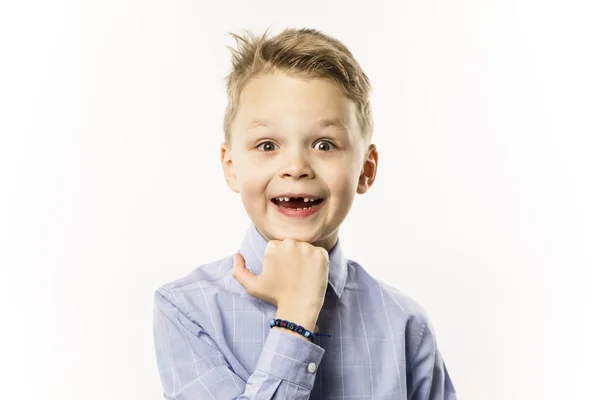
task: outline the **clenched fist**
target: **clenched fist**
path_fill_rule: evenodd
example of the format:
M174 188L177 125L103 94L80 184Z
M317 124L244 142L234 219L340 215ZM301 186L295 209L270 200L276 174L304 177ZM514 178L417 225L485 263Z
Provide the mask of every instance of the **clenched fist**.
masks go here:
M289 238L282 240L270 240L265 248L262 274L256 275L246 268L245 261L242 255L238 253L235 254L232 276L246 289L249 294L273 304L279 308L295 314L303 310L307 310L319 312L323 305L327 286L329 267L329 256L327 250L308 243Z

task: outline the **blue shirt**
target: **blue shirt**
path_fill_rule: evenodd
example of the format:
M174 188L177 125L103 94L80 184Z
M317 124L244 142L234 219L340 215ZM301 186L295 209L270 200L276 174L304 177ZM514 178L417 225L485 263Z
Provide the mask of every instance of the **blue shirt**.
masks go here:
M394 399L443 400L456 399L455 391L436 343L434 330L425 312L415 301L369 275L361 265L344 257L339 237L329 254L330 265L327 291L315 330L319 333L329 333L332 337L316 336L314 344L298 334L270 328L269 323L276 313L276 306L250 295L231 275L234 254L194 269L186 276L157 288L154 295L154 341L159 373L166 399L190 400L211 399L219 400L240 399ZM261 274L263 256L267 242L251 223L239 250L245 259L247 268L255 274Z

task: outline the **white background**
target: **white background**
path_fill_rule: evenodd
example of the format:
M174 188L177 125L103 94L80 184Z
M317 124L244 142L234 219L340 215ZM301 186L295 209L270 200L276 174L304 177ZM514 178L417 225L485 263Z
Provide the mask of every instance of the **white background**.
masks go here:
M198 266L236 252L249 223L239 196L226 187L218 157L225 100L224 79L230 67L228 32L307 27L319 29L347 44L373 82L372 102L380 161L376 183L366 195L358 196L340 233L348 257L359 262L376 278L385 280L422 304L432 319L444 359L461 399L584 399L597 392L599 343L598 313L599 243L599 72L597 3L508 0L410 1L368 1L236 2L98 1L4 1L0 7L0 38L1 302L0 356L3 399L162 399L152 340L152 294L158 286L182 276Z

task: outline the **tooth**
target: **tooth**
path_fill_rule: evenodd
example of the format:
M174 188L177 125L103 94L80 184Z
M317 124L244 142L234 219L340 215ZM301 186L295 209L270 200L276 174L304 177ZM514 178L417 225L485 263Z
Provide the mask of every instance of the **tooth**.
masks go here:
M311 200L308 198L304 198L304 202L308 202Z
M316 200L314 199L310 199L310 202L314 202Z
M290 198L288 197L284 197L284 198L286 202L289 201Z

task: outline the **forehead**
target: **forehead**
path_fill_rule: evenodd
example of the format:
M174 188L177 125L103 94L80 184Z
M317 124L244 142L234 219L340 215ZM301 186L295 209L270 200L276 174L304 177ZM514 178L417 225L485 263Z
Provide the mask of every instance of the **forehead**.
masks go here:
M341 128L347 127L352 132L356 127L355 105L336 84L326 79L314 78L303 78L282 74L276 74L252 79L241 92L239 107L236 119L238 127L244 130L255 127L276 125L280 127L285 126L306 127L313 126L324 128L329 126Z

